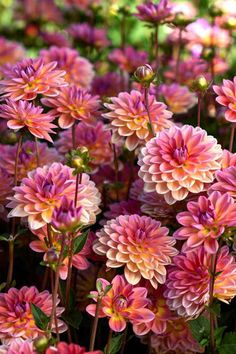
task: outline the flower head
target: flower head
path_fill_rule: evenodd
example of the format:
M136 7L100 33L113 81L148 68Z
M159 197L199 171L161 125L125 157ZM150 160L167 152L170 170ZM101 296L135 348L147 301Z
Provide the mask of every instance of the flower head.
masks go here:
M228 80L223 80L223 85L221 86L214 85L213 88L215 92L218 96L217 95L216 101L220 104L226 107L227 107L227 109L225 113L225 119L230 122L236 122L236 75L233 80L234 81Z
M35 152L35 143L31 141L25 141L22 145L21 150L19 154L18 167L18 174L17 172L18 181L20 181L27 176L28 172L35 169L37 166L37 158ZM10 176L14 176L15 172L15 161L17 149L17 144L13 145L0 145L0 166L4 168ZM40 159L39 160L39 166L41 167L45 165L48 165L61 160L61 156L58 153L55 148L49 148L46 143L42 143L38 142L38 147Z
M210 187L210 191L218 191L222 193L227 193L234 198L236 198L236 187L235 183L236 179L236 166L231 166L227 168L226 168L221 171L217 171L216 174L216 182Z
M61 232L71 231L71 232L79 228L82 211L82 207L81 206L77 207L74 206L74 201L72 200L68 200L64 195L61 200L61 203L59 207L56 206L53 211L51 224L53 228Z
M3 97L8 97L15 101L23 99L28 100L33 100L40 94L53 97L58 95L60 87L68 85L67 84L64 79L65 71L55 69L57 65L56 61L45 64L42 58L37 58L35 59L25 59L10 67L6 73L6 77L0 82L0 93L3 94Z
M66 72L65 79L69 84L73 84L80 88L87 89L89 88L93 79L94 75L93 67L91 63L86 59L79 56L77 50L65 47L60 48L55 46L51 46L48 50L40 50L40 57L42 57L44 62L49 63L53 61L57 62L57 68Z
M153 287L157 289L158 283L163 284L166 279L166 266L171 264L171 257L177 254L177 250L173 247L176 241L173 238L168 236L168 228L161 227L161 223L146 216L132 215L121 215L115 219L109 220L101 231L97 233L98 238L95 242L93 248L96 253L102 255L106 255L107 259L106 266L112 268L117 268L125 266L124 274L129 283L135 285L143 278L149 280Z
M30 172L27 177L22 180L21 185L14 188L15 193L7 207L13 208L9 214L9 217L27 217L30 228L34 230L42 227L46 224L51 222L53 213L55 206L60 207L62 198L64 195L70 200L74 200L76 182L76 178L73 174L73 169L70 168L59 163L54 163L50 166L39 167L35 170ZM83 224L94 223L96 219L96 215L99 211L100 195L93 182L89 180L89 176L83 173L78 188L77 205L82 207L81 221Z
M236 166L236 153L232 153L229 151L225 149L224 148L223 153L221 164L221 168L224 169L232 166Z
M22 340L21 338L17 338L16 340L15 338L9 346L5 345L5 350L0 349L0 353L3 354L33 354L37 353L33 350L33 344L32 340Z
M109 72L102 76L96 76L93 81L92 84L92 88L91 90L94 95L98 95L103 98L105 97L109 97L113 96L118 95L119 91L123 88L123 85L121 75L115 72Z
M209 197L200 196L197 202L188 202L187 207L188 211L179 213L177 217L178 222L183 226L174 233L174 237L183 240L187 240L186 245L188 249L194 248L204 244L205 251L213 254L217 252L219 246L217 240L222 235L231 227L236 226L236 205L233 199L227 193L223 194L216 191L211 193Z
M91 159L90 166L93 172L97 170L99 166L109 164L113 161L113 154L110 143L111 141L111 134L109 130L107 130L105 125L100 121L93 125L94 126L83 123L78 124L75 129L75 146L77 150L83 147L87 147L89 155ZM59 152L64 155L72 149L71 130L72 129L68 129L59 133L59 138L55 144L57 147Z
M161 1L157 4L153 3L154 2L149 1L144 4L137 6L138 13L135 14L136 17L143 21L153 23L162 23L171 19L173 15L172 12L172 7L168 1L169 0L159 0Z
M111 99L112 103L104 104L111 112L103 114L104 117L110 119L112 128L115 134L114 140L117 135L126 137L125 145L129 150L133 150L140 144L144 143L150 139L152 135L149 130L149 120L144 100L144 96L138 91L132 89L131 93L125 92L119 93L118 97L112 97ZM173 123L169 120L172 116L172 113L165 108L167 108L165 104L155 100L155 96L149 94L148 98L149 112L153 127L155 132L158 132L166 128L169 128Z
M18 130L23 128L27 128L31 134L38 138L45 139L53 143L53 141L48 133L56 133L51 129L57 126L51 123L54 119L53 115L43 113L43 107L33 105L33 103L23 100L15 101L7 99L5 104L0 105L0 114L2 118L7 119L7 124L10 129Z
M122 332L126 327L126 322L129 321L134 324L136 321L149 322L154 318L154 314L149 310L146 307L148 303L147 294L146 288L142 287L135 287L128 283L123 276L118 275L111 281L112 288L102 297L101 302L101 309L98 317L109 317L109 324L110 328L116 332ZM95 303L91 305L88 305L86 309L89 314L95 316L96 307ZM104 279L97 279L101 282L103 290L111 284ZM95 301L98 293L94 291L90 293L95 296Z
M141 151L141 155L138 163L140 166L139 176L145 181L145 191L150 192L155 191L159 194L164 195L166 202L171 204L184 199L188 196L189 192L196 193L203 192L208 185L214 181L215 173L220 167L220 160L222 156L222 151L220 146L212 136L208 136L206 132L200 128L194 128L188 125L180 127L174 126L169 129L159 133L156 137L152 138Z
M169 85L163 84L161 85L158 91L161 96L163 96L165 103L166 103L169 110L176 114L186 113L189 109L196 105L197 101L197 99L196 94L189 91L188 87L179 85L180 84L174 83Z
M82 23L78 24L73 24L69 27L68 31L69 33L72 37L85 43L86 45L98 47L98 48L107 47L110 43L110 42L107 38L106 30L105 29L92 27L89 23Z
M91 351L87 352L84 347L82 347L76 344L71 343L69 344L65 342L60 342L55 346L57 347L50 347L46 350L45 354L101 354L101 351Z
M68 87L62 87L60 94L56 97L52 98L48 98L42 99L43 104L49 107L52 107L51 113L59 117L58 123L61 128L66 129L70 127L74 124L77 119L86 123L90 123L93 122L98 111L99 107L99 103L98 96L93 96L87 92L73 85Z
M31 309L31 302L38 307L48 316L51 314L52 306L52 295L47 291L39 292L35 286L29 287L24 286L20 289L10 288L8 292L0 294L0 306L1 310L0 317L0 337L3 344L11 342L18 338L25 339L34 339L43 332L36 326ZM57 321L59 332L64 332L66 329L66 325L59 318ZM64 310L63 308L57 307L56 312L58 318ZM57 299L57 304L59 303L59 299Z
M209 301L209 293L210 275L209 271L211 264L212 255L206 252L204 246L200 246L191 251L174 257L174 264L169 271L166 284L167 289L165 290L164 295L167 299L167 303L173 311L175 309L180 316L189 317L194 317L200 314L204 309L205 305L208 305ZM229 250L227 246L225 246L220 249L217 259L213 294L215 298L227 303L236 295L236 263L233 256L229 254Z
M137 68L138 67L146 63L148 59L148 57L147 52L143 51L139 51L134 48L130 46L127 46L123 49L115 49L110 53L108 57L110 61L118 65L120 69L125 71L129 73L133 73Z
M9 64L9 63L13 64L20 60L24 58L25 53L24 49L18 42L10 41L3 37L0 37L0 66L4 65L5 64Z

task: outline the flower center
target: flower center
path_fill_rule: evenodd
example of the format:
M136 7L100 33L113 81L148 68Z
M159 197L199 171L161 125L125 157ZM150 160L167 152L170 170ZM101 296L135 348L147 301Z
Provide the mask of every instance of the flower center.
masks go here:
M174 159L180 164L182 164L186 161L188 154L188 150L186 145L182 146L180 148L176 148L173 154Z
M127 301L126 297L122 296L124 295L120 295L116 297L115 297L113 301L113 306L116 311L119 312L126 308L127 308Z
M209 204L206 210L199 210L198 213L199 222L203 225L207 226L211 226L214 221L215 217L215 213L214 208L210 205Z

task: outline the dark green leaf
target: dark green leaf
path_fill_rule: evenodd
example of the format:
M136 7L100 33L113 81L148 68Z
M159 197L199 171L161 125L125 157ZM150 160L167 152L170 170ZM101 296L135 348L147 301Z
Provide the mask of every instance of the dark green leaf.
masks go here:
M1 235L0 236L0 241L6 241L7 242L9 238L9 234L5 233Z
M6 282L4 282L0 284L0 291L1 291L5 288L6 284Z
M210 325L209 321L206 317L202 316L201 316L196 319L191 321L189 321L189 323L193 337L203 346L204 346L208 343L209 339L210 331ZM202 344L200 343L204 343L204 345Z
M49 318L39 307L38 308L35 304L31 303L31 309L34 319L36 326L40 329L44 331L46 331L50 320L50 316Z
M236 353L236 333L234 332L229 332L228 334L227 332L223 338L223 340L221 346L218 348L219 354L231 354Z
M74 309L74 310L70 312L66 315L63 315L62 317L67 323L69 325L74 328L78 330L81 322L82 320L82 316L81 312L76 309Z
M104 295L106 295L112 287L112 284L106 286L104 291Z
M124 333L120 334L116 336L112 337L109 350L109 354L116 354L121 348L122 343L122 339L124 334L122 334ZM106 353L106 348L105 346L104 352Z
M225 326L221 327L216 328L214 333L216 344L217 349L220 345L221 344L224 332L227 327Z
M88 236L89 230L86 230L82 235L77 237L74 242L74 254L76 254L80 252L83 248L87 240Z
M96 288L99 294L101 293L102 289L102 282L99 280L97 280L96 283Z

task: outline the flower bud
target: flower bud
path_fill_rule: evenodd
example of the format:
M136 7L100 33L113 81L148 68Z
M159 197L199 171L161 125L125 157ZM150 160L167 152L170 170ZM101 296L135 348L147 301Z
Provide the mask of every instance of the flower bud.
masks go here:
M53 248L52 248L48 250L45 255L46 262L51 265L55 264L56 262L57 264L58 258L58 254L57 254L55 249Z
M213 4L213 5L209 7L209 15L214 18L215 17L222 16L223 12L219 7Z
M41 336L37 337L34 341L34 347L38 352L43 353L48 346L49 342L47 337L45 336Z
M195 80L193 81L191 87L192 91L194 91L200 93L205 93L209 87L209 83L210 84L204 76L200 76Z
M71 160L71 167L75 168L76 169L83 169L84 165L83 160L81 157L77 156L75 157Z
M144 64L146 65L139 66L136 70L134 74L135 79L142 84L149 84L153 81L155 77L155 72L154 74L152 67L148 64Z
M183 28L185 27L191 23L194 22L194 21L193 17L192 19L187 17L186 15L181 12L180 12L178 13L177 13L173 21L171 22L177 27Z

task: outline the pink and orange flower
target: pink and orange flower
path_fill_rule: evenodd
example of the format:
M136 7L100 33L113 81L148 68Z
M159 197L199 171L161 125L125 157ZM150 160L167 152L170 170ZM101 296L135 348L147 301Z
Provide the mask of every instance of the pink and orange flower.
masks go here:
M129 73L134 73L134 72L139 66L143 65L147 62L148 58L147 52L143 51L139 51L134 48L131 46L127 46L123 49L115 49L110 53L108 57L110 61L118 65L120 69L125 71Z
M46 350L45 354L102 354L101 351L91 351L87 352L85 348L80 346L76 344L71 343L69 344L65 342L60 342L55 346L57 347L50 347Z
M146 288L142 287L135 287L128 283L123 276L118 275L113 278L111 283L112 287L101 299L101 307L99 317L109 317L109 325L112 330L116 332L122 332L126 327L128 321L134 324L138 321L145 323L153 320L154 316L153 312L146 308L148 304L149 300L147 298L147 292ZM96 307L95 303L87 306L86 311L93 316L95 316ZM107 286L111 285L107 280L99 278L98 280L102 285L103 292ZM97 301L98 292L92 291L90 294L94 296L94 300Z
M189 125L185 125L181 127L174 126L169 129L159 133L156 137L152 138L141 151L141 155L138 163L140 167L139 175L145 182L144 190L148 192L156 191L159 194L163 195L168 204L172 204L178 201L184 200L190 192L196 194L205 190L213 181L215 177L215 172L220 169L220 165L222 154L221 146L217 144L217 140L211 136L208 136L206 132L199 127L195 128Z
M216 101L220 104L226 107L227 107L227 109L225 113L225 119L230 122L236 122L236 77L234 77L233 81L229 80L223 80L223 85L221 86L214 85L213 88L215 92L218 96L217 95Z
M140 216L136 215L122 215L114 219L107 221L102 230L96 234L98 238L95 242L93 248L95 252L100 255L106 255L107 259L106 264L108 268L117 268L125 266L124 273L125 277L130 284L135 285L143 278L148 280L154 288L158 288L158 284L164 284L166 280L166 268L172 261L172 257L178 253L174 246L175 242L174 238L168 236L168 229L161 226L160 222L145 216Z
M216 174L216 180L214 184L210 187L209 191L218 191L221 193L227 193L235 199L236 197L236 183L235 185L236 177L236 166L231 166L227 168L226 168L221 171L217 171Z

